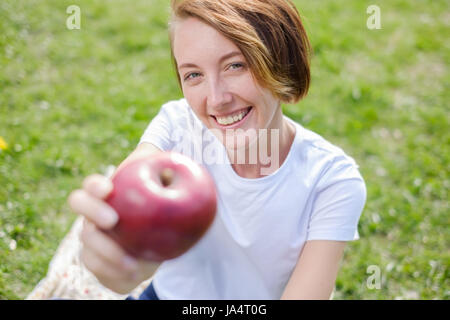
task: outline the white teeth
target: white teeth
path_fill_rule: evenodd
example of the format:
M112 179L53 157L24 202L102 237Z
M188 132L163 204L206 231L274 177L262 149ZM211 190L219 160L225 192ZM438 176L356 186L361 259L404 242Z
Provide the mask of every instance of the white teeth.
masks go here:
M239 121L243 119L242 118L246 116L246 115L249 111L249 109L246 109L237 115L225 117L216 117L218 123L222 125L229 125Z

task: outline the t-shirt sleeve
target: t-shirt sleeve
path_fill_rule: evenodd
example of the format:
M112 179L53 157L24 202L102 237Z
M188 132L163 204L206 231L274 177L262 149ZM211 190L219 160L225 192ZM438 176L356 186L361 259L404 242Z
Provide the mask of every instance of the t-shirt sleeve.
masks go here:
M341 161L341 164L334 164L324 175L318 184L309 224L307 240L325 240L348 241L360 239L357 229L359 220L365 205L367 193L365 183L359 172L357 164L351 161Z
M165 103L160 109L157 115L153 118L141 137L138 145L145 142L147 143L151 143L157 147L164 151L168 151L173 149L174 143L171 138L173 130L173 121L176 119L173 119L170 103Z

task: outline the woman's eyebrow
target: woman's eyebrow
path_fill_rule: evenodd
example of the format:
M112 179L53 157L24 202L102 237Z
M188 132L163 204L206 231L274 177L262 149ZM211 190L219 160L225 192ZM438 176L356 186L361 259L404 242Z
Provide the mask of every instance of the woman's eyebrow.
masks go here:
M238 55L242 55L242 53L238 51L233 51L223 56L219 59L219 63L230 58ZM198 66L192 63L185 63L181 65L180 64L179 69L193 67L197 67L198 69Z

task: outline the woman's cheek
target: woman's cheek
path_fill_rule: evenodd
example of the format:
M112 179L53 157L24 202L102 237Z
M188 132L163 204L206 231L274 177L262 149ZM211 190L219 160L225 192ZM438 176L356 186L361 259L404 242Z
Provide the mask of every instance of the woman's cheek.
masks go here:
M253 79L250 75L247 74L240 77L238 77L229 85L230 91L251 102L253 100L258 97L258 89L257 91L254 81L253 83Z
M190 106L196 115L199 119L205 119L208 117L206 109L202 109L202 105L201 100L199 97L194 94L192 94L184 93L184 96Z
M201 101L201 98L194 88L185 88L183 91L184 99L185 97L191 107L195 110L197 109L196 106L199 105L199 101Z

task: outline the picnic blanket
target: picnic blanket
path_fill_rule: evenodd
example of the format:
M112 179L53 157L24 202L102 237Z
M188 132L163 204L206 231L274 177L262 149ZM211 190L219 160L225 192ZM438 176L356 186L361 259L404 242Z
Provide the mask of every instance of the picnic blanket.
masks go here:
M120 300L125 299L129 294L136 298L149 285L151 278L143 282L131 292L128 294L122 295L112 291L102 285L97 279L83 264L80 259L80 253L82 248L82 244L80 240L80 234L83 224L83 217L79 216L75 221L67 235L63 239L55 253L51 261L46 275L26 298L26 300L40 300L56 298L80 300Z

